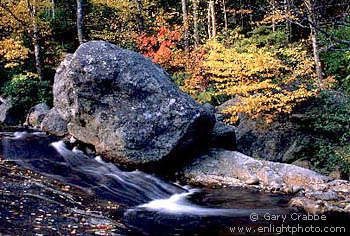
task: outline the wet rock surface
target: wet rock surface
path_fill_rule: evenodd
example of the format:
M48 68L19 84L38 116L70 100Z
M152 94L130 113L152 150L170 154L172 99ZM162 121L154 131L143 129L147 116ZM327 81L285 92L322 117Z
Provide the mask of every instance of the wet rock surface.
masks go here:
M257 160L238 152L234 152L220 149L211 149L210 151L199 156L193 164L186 166L183 173L185 178L192 183L200 183L207 186L216 185L233 186L242 188L253 189L264 192L269 192L291 194L297 198L291 200L290 206L300 208L311 213L323 214L324 213L340 213L350 218L350 182L343 180L333 180L330 178L319 174L313 171L292 165L267 161Z
M159 161L165 158L180 158L177 154L207 146L215 122L214 115L207 109L201 106L188 95L179 90L164 70L139 54L131 51L121 49L114 45L101 41L92 41L80 46L73 55L68 55L59 68L56 73L54 85L54 105L61 117L66 121L69 134L83 142L94 145L98 153L119 163L136 165Z
M63 184L58 181L54 180L20 167L12 163L0 158L0 232L5 235L24 235L43 235L117 235L121 233L126 234L127 230L121 223L113 219L113 214L118 211L119 205L109 201L101 200L75 187Z

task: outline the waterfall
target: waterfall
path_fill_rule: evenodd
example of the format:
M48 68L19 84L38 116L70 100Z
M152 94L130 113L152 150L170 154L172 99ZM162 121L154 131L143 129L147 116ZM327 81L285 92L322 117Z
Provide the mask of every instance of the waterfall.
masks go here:
M15 132L12 137L4 139L2 144L4 156L8 159L16 161L23 166L60 180L68 184L77 186L87 191L92 192L100 197L109 199L124 204L129 207L176 214L208 215L226 215L234 212L230 209L215 209L198 206L188 200L193 194L198 193L199 190L188 188L171 183L166 182L152 175L137 170L133 171L123 171L113 164L103 161L100 156L95 157L91 157L76 148L70 150L63 141L59 140L51 142L51 138L40 133Z

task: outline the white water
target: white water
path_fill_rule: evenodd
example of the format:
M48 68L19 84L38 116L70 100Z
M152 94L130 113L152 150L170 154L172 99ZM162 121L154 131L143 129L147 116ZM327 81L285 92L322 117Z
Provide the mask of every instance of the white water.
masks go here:
M132 195L133 193L138 192L144 195L149 201L146 203L136 206L136 208L146 209L150 211L155 211L173 214L186 214L206 216L223 215L228 215L233 213L232 209L218 209L201 207L190 202L188 199L191 195L199 191L195 189L187 189L181 186L174 188L174 185L169 184L162 181L151 175L138 171L126 172L119 169L113 164L104 162L100 156L98 156L92 159L87 156L81 151L75 148L72 151L66 148L66 146L62 140L51 144L63 157L71 166L78 167L86 173L108 177L118 182L120 185L129 190L128 192L124 191L124 197L130 198L137 197ZM99 184L113 193L120 195L116 189L109 187L105 184ZM92 162L90 161L97 162L91 168L86 162Z
M188 197L199 191L195 189L190 189L189 192L177 194L175 194L170 197L166 199L162 199L154 200L148 203L137 206L140 208L144 208L148 210L156 211L171 214L186 214L202 216L228 216L234 214L234 211L231 209L226 209L206 208L196 205L188 201Z
M139 171L122 171L114 164L105 162L100 156L90 157L77 148L68 149L63 141L52 142L49 136L45 136L41 133L36 134L24 132L15 132L12 138L2 140L5 150L4 155L11 159L16 161L23 166L60 180L68 184L74 185L105 199L109 199L125 205L130 209L125 214L135 211L142 210L180 215L217 216L246 216L248 211L243 209L228 209L204 207L194 204L191 199L197 199L199 190L185 187L175 184L166 182L152 175Z

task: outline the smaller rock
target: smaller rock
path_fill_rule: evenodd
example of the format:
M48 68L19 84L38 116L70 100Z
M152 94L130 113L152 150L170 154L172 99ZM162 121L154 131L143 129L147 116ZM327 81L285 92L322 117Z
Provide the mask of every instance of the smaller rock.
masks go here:
M338 192L344 194L350 194L350 183L349 181L341 180L335 180L329 183L328 182L328 187L332 189L333 191Z
M305 197L297 197L290 200L289 205L291 207L295 207L303 209L307 212L311 214L316 214L321 215L329 213L342 213L346 212L345 210L337 205L328 203L328 202L321 200L317 200L309 199Z
M222 112L235 105L239 102L239 100L235 98L228 100L222 104L216 107L217 113L215 114L217 122L218 121L224 121L226 119L230 118L230 115L228 114L223 114Z
M50 110L49 106L45 103L40 103L30 109L27 116L25 124L26 125L37 127L40 127L41 123Z
M69 141L72 145L73 144L77 141L74 137L75 136L71 136Z
M221 113L231 107L237 105L237 103L241 102L239 101L241 100L237 98L233 98L231 99L230 99L220 105L216 107L216 111L217 109L218 113Z
M287 187L285 188L284 188L283 192L287 194L293 194L293 189L291 187Z
M257 172L257 176L261 181L263 184L272 186L274 184L280 184L284 183L282 177L271 168L267 166L265 166Z
M350 204L348 205L344 208L345 211L350 212Z
M68 135L67 123L59 114L56 110L55 108L52 108L46 116L41 123L41 130L45 132L47 132L54 135L62 137Z
M295 161L298 152L300 152L303 148L303 146L298 144L299 140L297 139L295 140L294 140L290 147L287 149L283 155L282 160L283 163L290 163L294 161ZM301 167L303 167L302 165Z
M292 186L292 188L291 189L293 194L295 194L301 191L302 189L302 187L298 186Z
M329 177L337 180L341 180L342 178L343 173L342 172L340 168L335 169L337 170L332 171L329 175Z
M310 161L301 159L299 159L297 160L293 162L292 161L292 165L298 166L299 167L307 169L312 169L312 165Z
M339 200L339 197L332 191L322 192L324 191L316 191L314 192L306 193L305 196L309 198L313 198L315 199L328 201L335 200Z
M211 147L218 148L220 148L234 151L236 148L236 127L233 126L220 121L219 121L215 124L212 135Z
M276 191L279 191L282 187L282 185L278 183L274 182L272 182L271 185L272 189Z
M203 106L206 110L207 109L208 112L214 114L216 113L216 109L215 108L212 104L208 103L204 103Z
M17 125L19 121L20 120L16 118L14 105L11 97L10 97L6 99L2 99L0 104L0 123L2 123L6 125Z
M253 177L244 182L248 185L258 185L259 183L259 179L255 177Z

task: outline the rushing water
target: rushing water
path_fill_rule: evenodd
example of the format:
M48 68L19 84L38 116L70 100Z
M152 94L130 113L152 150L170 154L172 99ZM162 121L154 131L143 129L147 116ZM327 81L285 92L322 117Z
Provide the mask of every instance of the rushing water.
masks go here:
M171 234L194 234L198 233L219 234L229 232L229 228L238 225L251 225L256 226L263 225L268 222L257 222L253 223L248 219L252 212L262 215L266 213L273 214L290 214L287 206L288 198L277 195L270 195L230 189L196 189L182 186L164 181L152 175L139 171L123 171L114 164L105 162L99 157L92 157L75 148L69 149L64 142L40 133L15 132L9 133L2 140L1 150L4 157L15 162L24 167L69 184L76 186L101 198L110 200L120 204L124 207L122 221L137 233L162 235Z

